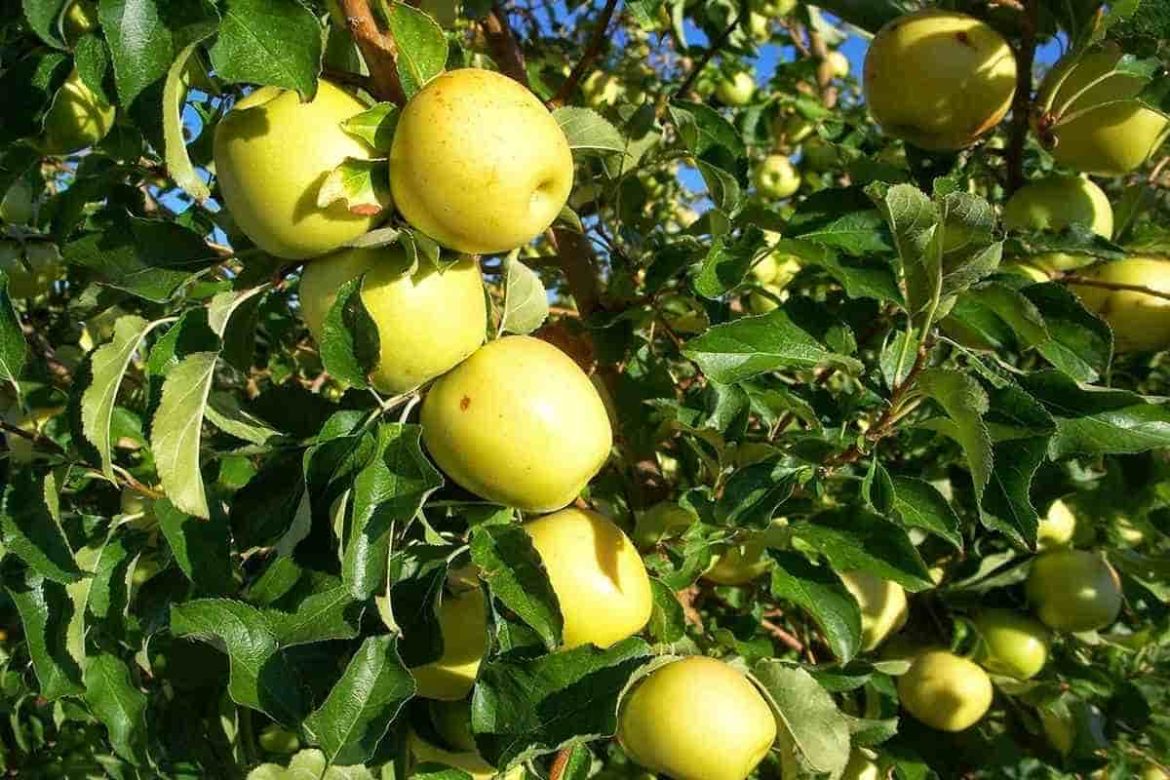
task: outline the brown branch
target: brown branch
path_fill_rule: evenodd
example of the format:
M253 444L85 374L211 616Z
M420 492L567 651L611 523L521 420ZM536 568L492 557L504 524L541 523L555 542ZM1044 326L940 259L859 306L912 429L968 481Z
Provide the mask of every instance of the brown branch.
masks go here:
M803 58L810 58L813 56L804 39L803 34L803 26L789 17L781 20L781 24L787 31L794 47Z
M1170 164L1170 155L1165 155L1154 165L1147 178L1147 182L1151 185L1156 185L1159 177L1166 168L1167 165Z
M547 104L550 109L556 108L564 105L571 95L586 72L597 58L606 40L606 32L618 4L618 0L607 0L586 50L556 94Z
M704 631L701 614L695 606L695 602L699 594L699 585L692 585L687 588L676 592L675 595L683 610L684 616L687 622L691 624L701 631Z
M793 635L778 625L765 618L760 620L760 625L772 636L789 648L800 654L804 652L804 645Z
M727 41L732 33L748 15L736 12L737 14L723 31L718 35L691 70L687 77L674 93L674 98L682 98L687 94L697 77Z
M1021 21L1022 30L1020 44L1015 53L1017 69L1017 84L1011 107L1012 117L1005 159L1007 164L1007 192L1009 196L1024 184L1023 158L1032 107L1032 75L1036 46L1036 33L1039 20L1039 0L1027 0L1026 14Z
M1065 274L1059 281L1069 284L1120 291L1136 292L1160 298L1170 300L1170 292L1156 289L1142 285L1106 281L1073 274Z
M369 5L369 0L339 0L345 16L347 25L365 60L370 72L371 92L378 99L391 101L400 106L404 105L406 100L397 71L397 47L392 37L380 31Z
M838 97L838 89L832 84L833 76L832 64L829 59L830 52L822 35L815 28L809 27L808 34L811 54L817 60L817 82L822 102L826 108L832 108L836 105Z
M501 72L522 84L526 87L530 87L523 52L509 25L504 11L498 2L493 2L492 9L480 23L495 62Z
M561 780L567 767L573 748L570 746L561 749L557 754L550 768L549 775L549 780Z
M335 83L359 88L374 94L374 87L371 77L360 74L325 67L322 71L322 76L329 81Z

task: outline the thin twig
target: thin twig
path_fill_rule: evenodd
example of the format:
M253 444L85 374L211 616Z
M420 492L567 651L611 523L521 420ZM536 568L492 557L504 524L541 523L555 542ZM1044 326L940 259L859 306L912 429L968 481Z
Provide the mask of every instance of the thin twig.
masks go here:
M556 94L547 104L550 109L563 106L569 98L586 72L597 58L607 38L606 33L617 6L619 0L607 0L586 50Z
M492 9L480 23L494 60L501 72L527 87L529 84L523 52L509 25L504 11L498 2L493 2Z
M372 79L368 76L356 73L329 68L322 69L322 76L329 81L338 84L356 87L374 94L374 87Z
M1061 277L1060 281L1069 284L1120 291L1136 292L1164 299L1170 300L1170 292L1156 289L1146 286L1101 280L1074 274L1067 274Z
M746 15L737 13L737 15L719 35L715 38L674 94L675 99L684 97L688 92L698 76L727 41L734 30L740 25L741 21Z
M826 108L832 108L837 104L838 90L832 83L833 77L833 67L829 57L830 52L822 35L815 28L808 28L809 48L817 63L817 82L822 102Z
M804 652L804 645L793 635L778 625L767 619L761 619L760 624L768 633L785 645L799 654Z
M400 106L405 105L406 99L399 78L396 64L398 51L393 37L381 32L370 8L369 0L339 0L345 16L347 25L369 68L373 95L379 99L391 101Z
M1020 44L1015 54L1017 69L1017 84L1011 107L1012 117L1006 156L1007 172L1007 195L1012 194L1024 184L1023 158L1032 107L1032 73L1035 56L1037 27L1039 22L1039 0L1026 0L1026 13L1021 22L1022 30Z

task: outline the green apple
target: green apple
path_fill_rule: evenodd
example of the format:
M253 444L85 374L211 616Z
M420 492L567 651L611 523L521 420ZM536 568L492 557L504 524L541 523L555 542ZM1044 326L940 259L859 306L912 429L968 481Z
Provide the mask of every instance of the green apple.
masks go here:
M1170 346L1170 299L1132 290L1106 288L1074 283L1069 286L1080 298L1084 305L1107 321L1113 332L1116 351L1121 352L1143 352L1160 350ZM1106 263L1083 274L1086 278L1108 283L1140 286L1170 294L1170 261L1159 258L1136 256Z
M855 748L850 755L849 761L839 780L881 780L881 772L876 760L876 754L872 751L865 748Z
M999 33L979 19L960 13L930 9L897 18L884 26L869 45L864 66L864 92L870 113L885 132L927 150L954 150L967 147L1000 122L1010 106L1016 85L1016 62L1009 44Z
M63 409L57 407L47 408L38 408L26 412L17 407L11 407L4 416L6 421L24 431L31 433L40 432L48 421L60 413ZM14 463L22 464L31 462L33 458L35 449L33 442L28 438L12 433L5 432L4 437L8 448L10 460Z
M330 82L321 79L314 99L303 104L295 91L262 86L237 103L216 128L213 145L218 185L226 206L239 228L262 250L282 259L305 259L325 254L365 233L377 223L379 215L355 214L340 200L324 208L317 205L318 192L325 178L348 158L367 161L378 155L369 145L342 130L341 123L367 109L366 104Z
M12 183L0 201L0 220L11 224L26 225L31 221L34 215L34 194L32 185L22 176Z
M861 651L866 652L873 650L891 634L896 632L905 624L909 614L908 602L904 589L896 583L888 581L868 572L858 570L840 573L842 582L857 601L861 611Z
M143 529L149 529L158 523L153 510L154 500L128 487L123 487L120 496L120 513L132 527Z
M298 294L306 323L320 345L324 320L343 284L365 273L360 299L376 325L379 338L379 360L370 377L378 389L390 394L401 394L422 384L458 365L481 345L485 339L486 306L482 280L476 261L465 256L441 272L425 259L413 273L408 273L411 264L402 246L395 244L373 249L349 249L306 264Z
M1075 742L1076 730L1075 720L1070 712L1066 711L1058 712L1048 708L1038 710L1039 719L1045 736L1056 751L1066 756L1071 750Z
M833 78L842 79L846 78L849 74L850 70L850 63L848 58L842 51L834 50L828 53L826 60L830 67L830 72Z
M61 28L66 42L72 44L86 34L96 29L98 25L97 3L92 0L76 0L68 5L61 19Z
M779 113L773 123L773 132L778 144L793 146L800 144L810 137L816 128L816 123L797 113L786 114Z
M1034 122L1039 136L1052 144L1052 156L1060 163L1082 172L1106 176L1121 175L1135 169L1147 160L1170 133L1170 123L1166 116L1140 102L1138 96L1145 86L1144 79L1117 71L1123 50L1111 41L1085 53L1070 54L1055 65L1042 84L1037 102L1041 110L1034 113Z
M724 77L715 88L715 95L718 100L725 105L733 107L741 107L747 105L751 100L756 88L755 80L752 74L746 71L740 71L730 76Z
M1141 767L1140 772L1138 776L1139 780L1170 780L1170 774L1161 766L1152 762L1145 762Z
M916 656L907 672L898 679L897 688L902 706L915 718L931 728L951 732L963 731L978 722L990 707L993 696L993 686L986 672L975 663L945 650L928 650Z
M449 751L425 741L411 730L407 738L408 749L415 764L432 763L453 768L467 774L474 780L491 780L497 773L495 768L489 764L475 751Z
M8 280L7 292L11 298L35 298L49 291L53 283L61 277L62 269L61 257L57 246L51 242L37 241L26 242L23 247L16 241L0 241L0 270L4 270Z
M1037 621L1025 615L1002 609L987 609L979 612L973 620L982 641L978 662L990 672L1023 680L1029 679L1039 672L1047 662L1050 639L1048 630Z
M92 146L104 138L113 126L116 110L86 86L75 69L70 74L55 95L51 104L43 119L43 133L40 140L40 149L48 155L68 155Z
M1112 528L1114 533L1121 543L1127 546L1136 546L1142 544L1146 538L1146 533L1141 527L1133 523L1131 519L1123 515L1113 518Z
M552 224L566 203L573 184L573 160L566 137L557 122L537 97L519 83L497 72L470 68L448 71L430 81L401 111L390 153L390 183L396 206L408 223L450 248L465 253L486 254L510 251L540 235Z
M487 604L481 589L477 586L453 593L443 593L438 614L444 649L440 658L411 670L417 685L417 695L428 699L459 700L467 696L474 685L481 661L487 649Z
M1076 531L1077 523L1076 516L1064 501L1057 499L1050 506L1045 516L1040 519L1037 532L1037 548L1042 551L1066 547L1071 544Z
M771 39L770 21L769 17L759 13L751 12L749 16L749 28L750 34L753 40L758 43L763 43Z
M800 257L779 251L772 250L759 259L751 268L752 276L760 283L766 285L774 285L781 289L787 286L801 270ZM770 231L765 231L765 237L770 247L780 240L780 234Z
M799 174L794 166L786 156L779 154L770 154L754 168L753 181L758 192L765 197L775 199L782 199L789 198L797 192L801 182Z
M271 753L289 755L297 752L300 748L300 741L296 733L275 724L271 724L263 729L258 738L259 745L265 751Z
M588 376L565 353L545 342L528 336L509 336L490 342L432 385L421 407L422 438L436 463L458 484L486 499L531 512L552 512L569 504L607 460L612 443L612 430L604 403Z
M1008 230L1039 230L1058 231L1075 224L1084 225L1100 236L1110 238L1113 231L1113 210L1105 193L1087 177L1054 175L1032 183L1018 190L1006 203L1003 214L1004 227ZM1067 270L1093 263L1092 255L1060 253L1049 253L1029 258L1031 262L1042 268L1052 270Z
M656 773L668 775L675 780L744 780L770 751L776 738L775 718L769 706L752 682L736 669L716 659L700 656L690 656L657 669L642 680L624 697L619 715L618 738L625 751L635 762Z
M571 507L526 523L523 527L540 557L558 600L563 617L563 648L567 649L591 643L605 648L641 631L649 620L652 609L652 598L649 579L638 551L622 530L606 517L591 511Z
M823 172L832 169L838 163L838 152L832 144L819 136L814 135L806 139L801 146L801 163L810 172Z
M619 80L611 74L597 69L580 84L587 105L594 108L599 108L605 106L613 106L621 95L622 91L622 86Z
M716 584L728 586L743 586L755 580L771 568L771 558L766 555L766 544L762 538L756 537L744 543L724 546L713 556L709 567L702 575L703 579Z
M1049 272L1030 264L1021 262L1012 262L1000 266L998 270L1002 273L1012 274L1024 277L1034 283L1043 283L1051 281L1051 277Z
M1044 624L1057 631L1078 632L1096 630L1109 626L1116 620L1122 605L1122 592L1119 576L1100 553L1075 550L1057 550L1042 554L1034 560L1026 585L1027 596L1037 615Z

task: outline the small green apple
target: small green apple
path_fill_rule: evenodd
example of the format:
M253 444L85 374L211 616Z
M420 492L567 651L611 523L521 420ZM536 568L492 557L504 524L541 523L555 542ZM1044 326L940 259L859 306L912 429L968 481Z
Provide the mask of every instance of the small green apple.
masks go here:
M1000 122L1010 106L1016 85L1016 62L1010 45L996 30L976 18L961 13L930 9L897 18L883 26L868 48L864 66L864 92L870 113L885 132L927 150L954 150L967 147Z
M710 567L703 573L702 578L716 584L728 586L742 586L754 581L769 570L771 566L771 558L766 555L766 544L762 538L757 537L741 544L725 546L713 556Z
M778 143L790 146L799 145L811 136L816 128L816 123L797 113L781 113L776 116L773 126L773 132Z
M1038 180L1018 190L1006 203L1003 214L1004 227L1008 230L1041 230L1058 231L1075 224L1084 225L1100 236L1110 238L1113 231L1113 209L1104 191L1086 177L1057 175ZM1029 258L1031 262L1042 268L1052 270L1068 270L1093 263L1095 258L1090 255L1062 253L1049 253Z
M1002 609L987 609L979 612L973 620L982 641L978 662L990 672L1023 680L1029 679L1039 672L1047 662L1050 638L1048 630L1037 621L1025 615Z
M750 103L756 88L754 76L748 71L740 71L731 76L724 77L715 88L715 95L718 100L725 105L733 107L742 107Z
M1037 615L1044 624L1057 631L1080 632L1105 628L1116 620L1122 605L1122 591L1118 574L1100 553L1069 549L1043 553L1034 560L1026 585L1027 596Z
M951 732L963 731L978 722L990 707L993 696L993 686L986 672L975 663L944 650L930 650L917 655L907 672L898 679L897 688L902 706L915 718L926 725L939 730Z
M838 50L833 50L828 53L826 60L830 67L830 72L834 78L843 79L849 75L850 69L850 63L848 58L845 54Z
M1170 346L1170 299L1132 290L1107 288L1074 283L1069 286L1079 297L1086 308L1096 313L1108 322L1113 332L1116 351L1121 352L1144 352L1160 350ZM1086 278L1106 283L1140 286L1170 294L1170 261L1161 258L1133 256L1103 264L1084 273Z
M1071 544L1076 531L1077 523L1076 516L1064 501L1057 499L1050 506L1045 516L1040 519L1037 532L1037 548L1042 551L1066 547Z
M265 751L269 753L288 755L295 753L300 749L300 740L296 733L275 724L271 724L263 729L258 738L259 745Z
M1002 273L1012 274L1024 277L1034 283L1043 283L1051 281L1051 277L1049 272L1030 264L1021 262L1012 262L1000 266L998 270Z
M75 68L55 95L51 104L43 119L43 133L39 144L43 152L50 155L69 155L98 143L109 133L115 118L115 109L98 96L83 82Z
M599 70L594 72L581 83L581 89L587 105L594 108L599 108L605 106L613 106L621 95L622 87L620 81L611 74Z
M860 570L840 573L840 579L858 603L861 613L861 651L866 652L873 650L891 634L896 632L905 624L909 614L908 602L904 589L898 584L881 578L868 572Z
M417 695L424 698L444 700L460 700L467 696L474 685L481 661L487 650L487 604L482 591L477 585L454 593L445 593L441 599L438 616L443 643L441 658L410 670L417 684Z
M753 40L758 43L763 43L771 39L770 19L767 15L751 12L749 16L749 28L750 34Z
M788 157L780 154L771 154L758 164L753 172L753 181L758 192L765 197L773 199L783 199L788 198L795 194L799 189L801 181L799 173Z
M98 25L97 3L92 0L76 0L68 5L61 19L61 27L65 41L71 45L86 34L96 29Z
M882 775L876 760L877 756L874 752L865 748L855 748L851 752L849 760L839 780L881 780Z

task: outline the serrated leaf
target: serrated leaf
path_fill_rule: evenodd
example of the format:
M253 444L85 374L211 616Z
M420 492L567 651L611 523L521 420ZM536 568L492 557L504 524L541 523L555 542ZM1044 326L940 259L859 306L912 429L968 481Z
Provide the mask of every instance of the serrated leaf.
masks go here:
M379 102L368 109L344 120L341 124L342 129L347 133L363 141L376 151L388 153L394 134L399 114L397 105L389 102Z
M917 317L930 309L932 302L937 303L942 293L942 247L938 237L940 216L936 206L927 195L911 185L899 184L884 190L872 186L870 191L888 223L905 275L906 299L909 312Z
M892 477L894 492L893 507L904 525L923 529L943 539L958 549L962 549L963 543L959 528L960 522L956 513L944 496L929 482L917 478L901 476Z
M21 4L25 18L31 28L41 40L50 45L59 48L66 48L60 37L58 22L65 8L68 4L68 0L22 0Z
M441 27L426 13L400 2L392 2L386 5L389 28L397 47L397 69L403 91L408 99L418 92L431 79L443 72L448 54L446 37Z
M791 495L801 476L807 473L807 467L793 464L776 455L738 469L727 479L724 489L715 506L715 519L719 524L734 528L743 527L766 528L780 507Z
M786 237L823 246L863 260L865 264L877 263L873 256L890 251L894 246L884 218L864 191L857 187L828 189L814 193L800 202L786 229ZM900 291L895 299L902 298Z
M1077 297L1062 285L1054 283L1028 285L1020 291L1037 308L1044 320L1051 339L1038 346L1038 350L1052 365L1077 381L1088 382L1095 380L1107 370L1112 354L1112 332L1102 319L1086 310Z
M842 664L848 663L859 650L861 642L861 616L857 603L830 568L813 564L796 552L769 549L768 553L774 563L771 579L771 592L774 597L792 602L807 613L816 623L837 660Z
M82 578L83 574L76 562L56 516L46 502L46 481L30 469L21 469L11 473L4 489L0 517L0 530L6 552L17 557L41 576L62 584L72 583Z
M981 497L991 475L993 456L991 442L987 427L982 418L989 405L987 394L972 376L953 369L928 369L919 376L916 387L942 407L950 419L934 427L946 433L958 442L964 451L973 481L977 498Z
M6 558L0 568L4 585L20 616L25 644L44 698L54 700L67 695L77 695L83 692L81 668L66 648L68 627L73 615L73 606L65 586L45 578L11 558Z
M980 506L982 522L988 527L1003 533L1016 545L1033 548L1036 543L1039 517L1031 502L1030 492L1035 471L1046 458L1049 436L1040 436L997 442L994 447L994 467Z
M210 189L197 173L189 157L184 134L182 114L187 90L185 74L188 62L198 43L190 43L181 50L167 73L163 94L163 129L165 144L165 156L167 169L173 181L200 204L211 196Z
M211 61L218 78L231 82L270 85L296 90L307 99L315 96L322 55L322 29L313 12L296 0L221 0L218 4L222 17L214 44L210 48Z
M221 512L213 512L211 519L198 519L182 512L166 499L160 499L154 502L152 510L169 547L180 568L193 585L198 593L212 595L226 594L234 590L231 566L231 549L229 531L225 518Z
M715 237L706 255L693 271L693 287L698 294L709 299L717 299L741 283L754 262L761 257L765 248L765 237L763 231L750 224L737 238L731 239L725 236Z
M347 764L361 764L368 760L405 703L415 693L415 681L398 656L395 638L387 635L366 638L321 706L306 719L305 726L323 749L330 763Z
M516 524L479 525L473 530L470 543L472 560L479 567L480 575L487 583L494 598L514 613L539 635L549 652L555 649L562 643L563 620L558 601L540 557L527 533Z
M203 3L160 4L143 0L100 0L98 13L102 32L108 44L114 66L115 80L120 103L129 107L143 91L163 78L183 47L206 38L215 31L218 16L213 8Z
M626 143L617 129L607 120L594 110L580 107L562 107L554 111L553 115L565 136L571 149L576 151L608 153L621 153L625 151Z
M0 272L0 380L15 383L25 368L27 350L25 337L8 291L8 278L6 273Z
M262 447L269 446L283 438L283 434L269 426L262 420L240 407L240 398L229 393L214 392L210 395L205 411L206 419L218 429L237 438Z
M336 299L327 314L322 326L322 336L318 346L325 369L339 381L358 388L368 387L367 372L375 365L380 349L377 328L361 300L361 287L364 279L364 275L348 281L339 288Z
M167 374L163 387L161 401L153 420L151 436L151 446L160 480L167 496L178 510L197 517L209 518L209 511L201 473L200 462L203 417L218 358L218 352L199 352L187 356Z
M528 334L540 327L548 316L548 303L547 294L539 276L533 271L517 259L509 257L505 263L505 296L504 309L501 322L501 330L518 334Z
M734 174L722 167L701 159L696 158L694 162L706 185L710 196L716 207L724 212L734 212L739 205L742 193L742 189Z
M354 600L347 589L336 578L330 577L320 584L322 590L304 595L291 611L268 609L264 613L277 644L282 648L315 642L346 639L350 639L358 635L361 616L364 610L364 605Z
M914 592L932 588L933 584L926 567L914 546L901 528L874 514L861 510L852 508L823 512L808 519L795 522L791 526L794 538L824 556L835 571L864 570L901 585L908 590Z
M335 203L340 203L352 214L363 216L377 216L390 206L391 202L387 164L385 160L367 160L348 158L329 173L319 187L316 205L323 210Z
M720 148L726 151L735 159L743 158L746 154L746 148L739 133L732 124L715 109L702 104L682 101L673 101L669 107L669 113L678 130L680 139L688 151L697 157L701 157L714 148Z
M146 721L147 697L133 682L129 667L119 658L108 653L101 653L88 659L84 676L85 691L84 698L89 708L108 731L110 742L117 754L130 763L139 766L146 764L147 725Z
M779 740L795 753L798 761L816 773L839 773L849 761L850 739L848 722L831 697L806 670L772 659L766 659L757 663L752 670L771 703L781 726Z

